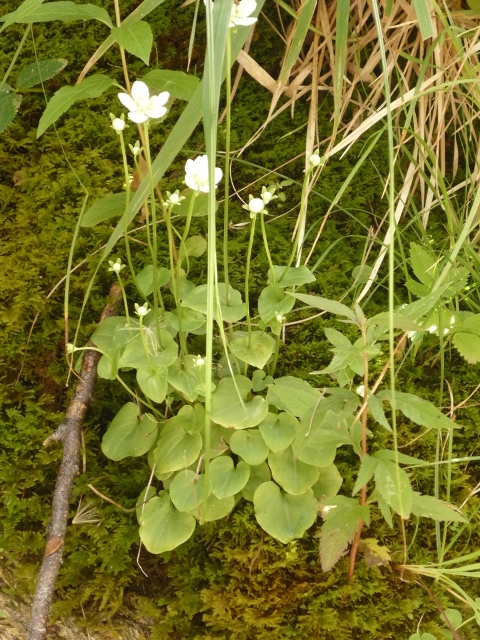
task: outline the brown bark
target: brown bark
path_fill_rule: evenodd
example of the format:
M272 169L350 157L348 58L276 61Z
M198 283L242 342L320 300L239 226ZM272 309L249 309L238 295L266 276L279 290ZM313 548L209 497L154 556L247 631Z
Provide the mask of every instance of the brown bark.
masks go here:
M80 455L82 426L89 405L92 399L97 376L97 365L101 355L98 351L85 350L80 376L63 422L51 436L45 440L44 447L54 441L60 441L63 445L63 453L52 502L52 513L46 532L46 546L33 601L28 632L28 640L42 640L46 637L48 617L56 581L62 560L68 518L70 498L75 477L78 473ZM116 283L110 290L110 299L102 313L100 321L117 313L121 299L121 289Z

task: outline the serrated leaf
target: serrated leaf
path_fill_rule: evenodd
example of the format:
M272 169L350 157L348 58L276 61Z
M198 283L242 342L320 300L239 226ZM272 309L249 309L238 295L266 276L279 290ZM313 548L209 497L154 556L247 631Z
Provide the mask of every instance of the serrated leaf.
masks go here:
M420 282L427 287L431 287L435 279L438 268L438 261L435 256L428 252L421 246L411 241L410 246L410 263L415 275Z
M392 509L404 519L408 519L412 511L413 491L407 473L401 468L393 462L388 460L380 460L376 466L375 471L375 479L376 487L381 496Z
M0 17L0 22L4 22L3 26L0 29L0 33L9 26L17 22L20 23L24 22L30 13L34 11L42 4L44 0L26 0L14 11L6 14Z
M263 369L273 354L275 347L275 340L269 335L262 332L253 332L245 337L237 337L238 333L234 334L233 339L229 346L232 353L235 357L244 362L259 369Z
M187 74L181 71L176 71L157 69L148 72L142 79L150 88L156 92L168 91L172 97L186 101L190 100L198 87L200 79L195 76Z
M67 60L63 59L47 59L34 62L24 67L18 75L16 81L16 88L21 91L32 87L53 77L63 70L67 64Z
M107 196L97 201L87 210L82 218L81 223L81 227L92 227L104 221L116 216L120 216L124 214L126 206L126 192L122 192Z
M112 27L111 33L116 42L130 53L139 58L148 66L153 42L153 34L150 26L145 21L139 21L132 24L123 25L119 27Z
M383 404L379 398L375 395L370 395L367 401L370 412L373 418L387 430L387 431L392 432L392 429L385 415L383 408Z
M368 455L366 455L362 458L360 467L354 487L352 491L352 497L365 486L367 485L369 481L373 478L378 461L374 458Z
M325 335L330 343L336 348L351 347L352 345L349 339L340 332L335 329L331 328L325 328L324 331Z
M292 267L273 265L273 274L270 268L268 272L268 283L271 285L284 288L292 286L299 286L313 282L315 282L315 277L311 271L306 266Z
M112 22L106 9L87 3L83 4L79 4L66 0L61 0L56 2L40 3L33 3L29 11L23 15L16 18L14 21L18 23L31 23L57 21L61 21L67 23L79 20L88 20L93 19L98 20L112 28Z
M220 381L213 395L212 402L212 420L218 424L227 428L246 429L256 426L264 419L268 412L268 404L264 398L258 396L248 399L252 388L252 384L250 380L244 376L236 376L232 378L225 378Z
M0 88L0 133L4 131L14 119L16 115L22 99L9 85L5 84Z
M396 409L400 410L405 416L417 424L430 428L444 429L459 428L459 425L447 417L436 407L430 402L413 394L395 391L395 403ZM392 394L390 390L385 390L377 393L377 397L381 400L387 400L391 403Z
M80 83L74 86L63 87L57 91L49 101L45 110L41 116L37 132L37 139L45 132L47 128L57 121L61 115L67 111L76 101L86 99L97 98L111 86L114 80L102 74L97 74L87 78Z
M392 315L393 326L395 329L399 329L403 331L421 331L422 329L416 321L406 316L399 312L394 312ZM389 312L382 312L373 316L367 320L367 327L376 326L388 328L390 325L390 316Z
M332 314L333 314L348 318L349 320L356 321L356 316L354 312L345 305L339 302L331 300L318 296L288 292L286 292L290 295L311 307L320 309Z
M143 512L140 517L140 538L148 551L157 554L169 551L177 547L190 538L196 526L196 520L192 515L180 512L172 505L169 494L165 491L161 491L158 496L150 499L146 504Z
M453 505L437 499L432 496L422 495L417 492L413 492L412 513L417 516L431 518L438 521L446 521L467 523L468 521Z
M460 331L453 334L452 342L454 346L465 360L470 364L475 364L480 362L480 336L473 333L469 333Z
M278 452L271 452L268 457L268 461L271 471L273 479L288 493L294 495L299 495L304 493L313 486L319 477L319 469L314 466L301 462L294 454L291 447Z
M254 495L254 505L256 518L261 527L270 535L285 544L296 538L302 537L307 529L314 523L317 517L317 502L311 490L301 495L290 495L283 492L274 482L266 482L258 487Z
M157 435L158 426L153 417L148 414L143 414L139 421L139 411L136 404L129 402L122 407L112 421L103 437L101 446L104 454L111 460L117 461L129 456L136 457L143 455L154 445Z
M368 524L369 514L368 507L359 505L356 500L342 496L337 497L320 503L320 510L325 521L322 526L320 534L320 559L323 572L329 571L345 553L348 546L352 541L358 528L359 521L364 519Z

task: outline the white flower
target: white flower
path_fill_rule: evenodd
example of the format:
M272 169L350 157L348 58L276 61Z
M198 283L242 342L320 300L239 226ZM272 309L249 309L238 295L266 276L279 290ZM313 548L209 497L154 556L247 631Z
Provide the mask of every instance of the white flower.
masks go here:
M203 366L205 364L205 360L199 354L194 362L194 366L199 367Z
M319 166L321 159L318 153L318 150L311 155L309 159L309 163L312 168Z
M436 325L432 325L427 329L429 333L435 333L437 331L437 327Z
M185 196L180 195L178 190L176 190L173 194L168 191L166 192L167 194L167 198L164 203L168 206L173 206L182 204L181 203L181 201L185 199Z
M250 217L252 218L261 212L265 212L264 205L264 200L261 198L255 198L250 195L248 204L243 205L243 207L250 212Z
M120 258L116 258L118 259L114 262L109 260L110 269L109 267L108 271L112 271L118 274L127 265L122 264L122 262Z
M208 158L206 154L202 156L198 156L195 160L188 159L185 166L185 182L187 186L193 190L205 193L209 193ZM219 168L215 168L214 179L215 186L222 179L223 171Z
M156 96L150 96L148 87L143 81L135 81L131 88L131 95L124 93L119 93L118 97L121 102L129 111L128 115L129 119L138 124L146 122L150 118L161 118L167 111L165 105L171 95L167 92L163 92Z
M127 125L126 124L123 118L117 118L113 117L112 120L112 128L119 134L124 130ZM112 118L112 113L111 116Z
M141 153L143 149L140 145L140 142L137 140L133 146L130 144L129 143L129 147L134 157L136 157L141 154Z
M265 205L269 203L271 200L276 198L279 196L274 195L276 188L275 186L269 186L268 190L265 186L262 189L261 197Z
M141 318L145 317L151 310L148 307L148 302L144 303L146 304L140 306L136 302L135 304L135 308L137 315Z
M363 398L365 393L365 389L364 385L361 385L357 387L356 390L355 390L358 395Z
M248 17L256 10L257 3L256 0L240 0L238 3L234 2L231 13L229 28L234 28L238 26L252 26L257 20L257 18Z
M275 319L281 324L283 324L285 322L286 318L282 314L278 313L275 315Z

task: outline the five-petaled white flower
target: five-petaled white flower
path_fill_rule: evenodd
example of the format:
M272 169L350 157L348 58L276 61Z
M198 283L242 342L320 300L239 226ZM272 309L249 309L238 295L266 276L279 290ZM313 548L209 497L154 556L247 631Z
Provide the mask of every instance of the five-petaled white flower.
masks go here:
M185 198L185 196L180 195L178 190L177 190L173 193L168 192L170 191L165 192L167 193L167 198L164 203L168 206L173 206L182 204L181 203Z
M126 265L122 263L121 258L117 258L115 262L111 261L109 261L110 269L109 267L108 271L112 271L116 273L120 273L120 272Z
M163 92L156 96L150 96L148 87L143 81L135 81L131 88L131 95L124 93L119 93L118 96L122 104L129 110L128 115L129 119L138 124L146 122L151 118L155 119L160 118L168 111L165 105L171 95L167 92Z
M145 317L145 316L152 310L148 308L148 302L144 302L146 303L143 305L138 305L138 303L135 303L135 310L137 315L141 318Z
M208 160L207 154L202 156L198 156L195 160L188 159L185 166L185 182L187 186L193 190L205 193L209 193L209 183ZM219 183L222 178L223 173L221 169L216 167L214 174L214 181L215 185Z
M234 28L238 26L252 26L257 20L257 18L248 17L253 13L256 8L257 4L256 0L240 0L238 3L234 2L232 9L230 20L229 28Z
M254 198L250 193L249 198L249 203L242 206L246 209L246 210L250 212L250 218L254 218L258 213L265 212L265 204L263 198Z
M112 123L112 128L119 134L124 130L127 125L126 124L124 120L124 116L123 113L121 118L117 118L112 114L110 114L111 119Z

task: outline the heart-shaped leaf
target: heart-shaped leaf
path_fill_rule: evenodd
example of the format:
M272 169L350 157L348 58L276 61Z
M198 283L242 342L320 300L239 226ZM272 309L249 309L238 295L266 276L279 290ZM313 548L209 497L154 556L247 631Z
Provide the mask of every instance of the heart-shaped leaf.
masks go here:
M286 449L278 452L271 452L268 457L268 461L272 474L274 480L288 493L294 495L299 495L304 493L313 486L319 477L319 469L314 466L301 462L294 454L290 446Z
M236 469L232 459L228 456L221 456L211 461L210 465L211 485L212 492L217 498L221 499L236 495L244 488L248 481L250 473L250 466L246 463L242 461L238 462Z
M260 433L256 428L243 431L237 431L232 434L230 441L230 447L233 452L241 457L250 465L256 466L263 462L267 458L269 451L268 447L265 443Z
M193 470L185 469L177 473L170 484L169 491L171 500L174 506L181 512L188 512L199 507L204 501L206 496L205 483L205 476L198 476Z
M196 520L192 515L180 512L172 505L169 494L165 491L161 491L158 496L150 499L145 505L143 512L140 517L140 538L148 551L157 554L170 551L189 539L193 533L196 525Z
M202 448L202 438L199 433L187 434L178 424L167 422L162 431L156 448L153 452L153 458L159 473L166 473L187 468L197 460Z
M154 445L157 435L158 427L153 417L148 414L143 414L139 420L139 409L136 404L129 402L122 407L110 424L102 440L102 451L110 459L117 461L129 456L137 457L143 455Z
M270 335L260 332L252 332L249 336L243 337L236 337L234 334L234 338L230 345L230 350L235 357L244 362L259 369L263 368L271 357L275 348L275 341Z
M291 414L286 412L282 412L278 414L274 414L269 412L263 421L260 423L259 428L265 442L271 451L276 452L288 448L295 438L299 425L298 420Z
M250 393L252 388L252 382L244 376L237 375L232 378L225 378L221 380L213 396L212 403L212 420L218 424L227 428L244 429L250 428L259 424L265 417L268 412L268 405L265 399L259 396L248 399Z
M146 397L157 403L162 403L165 399L167 392L168 385L167 380L167 371L166 367L159 365L154 366L148 364L138 368L136 378L140 388Z

